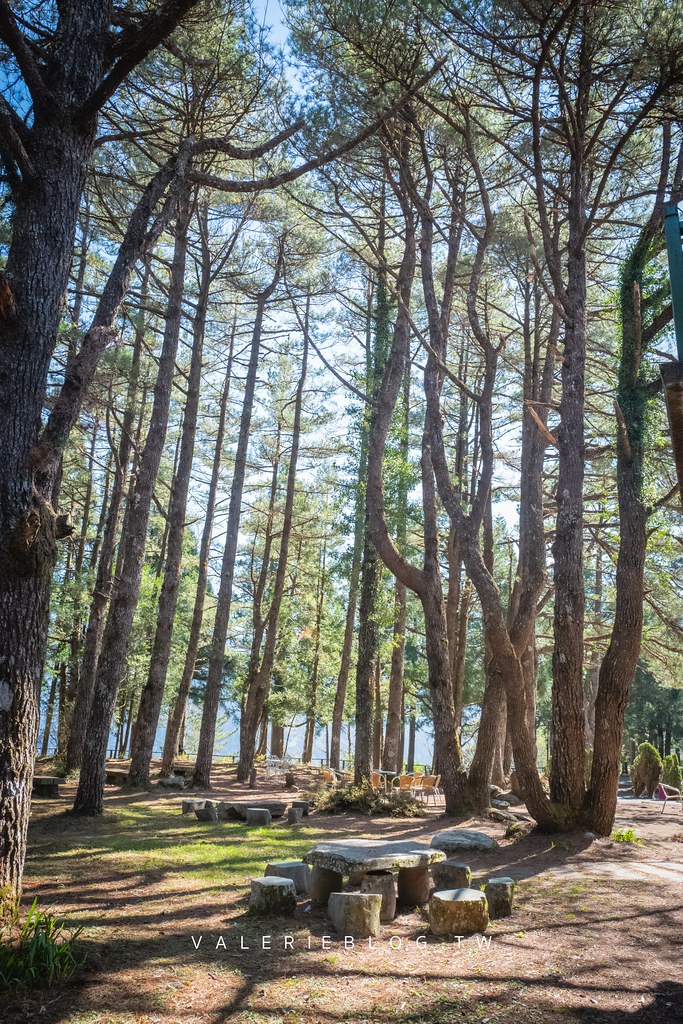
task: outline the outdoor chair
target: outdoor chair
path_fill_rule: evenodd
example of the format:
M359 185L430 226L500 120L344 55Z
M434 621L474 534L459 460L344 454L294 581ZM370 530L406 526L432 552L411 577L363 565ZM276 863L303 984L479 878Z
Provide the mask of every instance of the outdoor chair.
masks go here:
M683 809L683 794L676 788L659 782L655 794L657 798L662 801L662 814L666 806L667 800L671 799L676 800L680 800Z
M422 801L426 803L431 796L436 806L436 797L441 793L439 785L440 781L440 776L429 775L424 777L421 782L421 785L415 788L415 792L419 795Z
M339 783L339 778L336 773L333 769L326 768L322 768L321 771L323 781L326 785L335 786Z
M405 775L396 776L392 781L392 789L398 792L408 792L412 794L421 784L423 777L422 773L421 774Z
M386 788L386 784L384 776L378 772L371 772L371 785L374 790L380 790Z

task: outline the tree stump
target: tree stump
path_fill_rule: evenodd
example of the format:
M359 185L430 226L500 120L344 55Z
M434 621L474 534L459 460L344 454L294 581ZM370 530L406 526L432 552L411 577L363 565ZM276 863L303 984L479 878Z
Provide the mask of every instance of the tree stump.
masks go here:
M252 789L256 788L257 780L257 769L253 768L250 773L249 778L248 788Z

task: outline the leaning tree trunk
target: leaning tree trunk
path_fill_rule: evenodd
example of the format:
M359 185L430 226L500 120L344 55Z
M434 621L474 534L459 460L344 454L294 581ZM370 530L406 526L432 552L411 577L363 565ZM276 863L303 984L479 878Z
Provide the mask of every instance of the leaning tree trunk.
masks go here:
M163 339L149 428L139 467L125 535L122 576L110 606L102 642L84 748L79 785L74 805L74 812L89 815L102 814L107 743L119 685L126 671L130 635L142 578L147 537L147 530L154 488L163 452L167 429L181 323L189 224L192 210L189 194L185 191L180 199Z
M624 270L620 296L622 335L617 403L617 475L620 535L616 577L616 604L611 638L600 669L595 712L595 733L590 785L587 800L591 828L599 835L610 835L615 816L624 718L642 641L644 582L648 510L644 502L643 481L652 388L643 362L643 353L664 324L644 329L641 305L641 289L648 263L664 245L660 230L661 196L648 223L644 227ZM683 172L683 153L681 149L674 177L674 195L679 193ZM665 147L669 146L669 133L665 130ZM659 186L663 192L664 174ZM663 170L668 165L664 155Z
M206 225L202 231L202 252L201 275L193 328L193 341L190 366L187 383L178 465L173 484L168 517L168 534L163 579L158 605L157 620L147 679L142 691L138 712L129 779L131 785L148 786L150 766L171 652L172 633L180 582L187 505L194 454L201 385L204 337L211 278L211 256L208 245Z
M66 769L71 772L80 766L105 621L106 612L114 584L112 573L126 486L126 480L133 442L133 430L141 354L145 333L144 320L141 316L135 330L130 372L118 449L115 455L115 467L106 522L103 533L100 554L84 640L78 686L75 693L66 752ZM141 289L141 307L146 305L149 279L149 260L146 260Z
M225 650L230 612L246 465L264 315L267 303L278 284L282 269L282 241L276 269L270 284L258 295L243 402L230 496L224 550L203 708L194 779L195 787L209 788L216 726L223 675Z

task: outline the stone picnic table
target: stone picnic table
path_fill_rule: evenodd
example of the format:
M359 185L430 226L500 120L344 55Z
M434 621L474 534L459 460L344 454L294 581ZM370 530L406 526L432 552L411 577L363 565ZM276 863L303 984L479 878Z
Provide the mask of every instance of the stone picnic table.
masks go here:
M398 895L400 904L422 903L428 899L430 886L429 869L430 865L447 859L445 853L427 844L409 840L390 841L357 839L353 840L335 840L320 843L306 854L302 859L312 867L310 883L311 896L316 903L326 904L331 892L341 892L344 876L383 871L398 872Z

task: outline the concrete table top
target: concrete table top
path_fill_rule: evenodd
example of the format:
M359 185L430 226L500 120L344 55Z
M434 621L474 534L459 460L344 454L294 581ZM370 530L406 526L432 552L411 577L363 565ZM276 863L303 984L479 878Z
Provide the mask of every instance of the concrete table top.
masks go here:
M358 839L322 842L304 856L303 860L309 864L345 875L358 870L395 870L403 868L427 867L432 863L439 862L446 859L446 854L428 845L410 840L390 841Z

